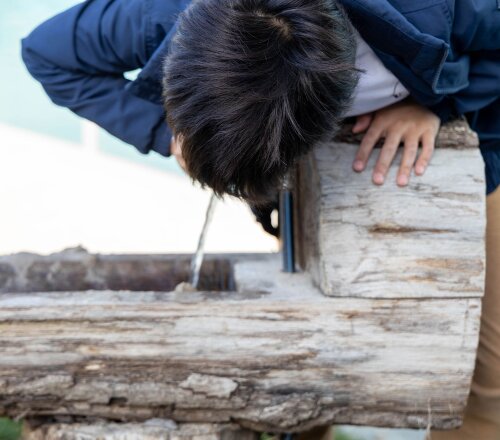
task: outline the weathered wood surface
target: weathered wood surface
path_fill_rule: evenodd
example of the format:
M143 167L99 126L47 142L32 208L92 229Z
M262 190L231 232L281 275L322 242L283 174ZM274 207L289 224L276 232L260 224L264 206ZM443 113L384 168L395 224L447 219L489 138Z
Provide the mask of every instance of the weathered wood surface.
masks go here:
M378 154L373 154L365 172L358 174L351 170L358 145L332 142L321 145L302 162L299 173L298 218L298 243L301 250L301 263L313 276L316 283L327 296L398 298L481 297L484 289L485 190L484 165L479 149L468 140L467 148L438 148L424 177L413 176L408 187L400 188L395 183L402 152L397 156L384 185L379 187L371 183L372 173Z
M434 160L424 177L414 177L408 189L396 188L394 164L385 187L373 187L370 173L354 174L350 168L357 146L343 143L322 144L304 163L300 171L299 211L300 215L299 242L304 264L311 272L293 275L279 273L279 256L231 256L207 258L200 292L172 292L176 284L188 278L189 258L185 256L96 256L77 250L45 257L27 254L0 257L0 413L51 422L32 431L29 440L149 438L215 440L254 438L255 434L243 429L296 432L331 423L445 429L460 426L475 361L484 277L484 175L476 137L462 124L443 128ZM59 418L81 423L52 423ZM108 423L87 424L99 417ZM176 429L165 425L179 423Z
M261 257L253 264L248 258L234 266L239 292L196 292L192 293L109 291L0 293L0 414L33 417L64 415L76 417L96 417L119 421L139 422L153 418L171 419L181 423L236 423L248 429L295 432L330 423L423 428L429 424L437 428L451 428L460 425L474 363L479 328L480 298L392 299L349 298L328 298L315 288L307 274L292 275L279 273L279 256ZM82 264L98 264L99 260L81 256ZM45 259L54 264L55 256L30 261L42 266ZM66 257L61 254L58 265L63 269ZM108 258L108 271L115 271ZM131 257L123 257L132 268ZM120 257L113 257L118 268ZM8 266L7 256L2 262Z
M184 424L178 425L170 420L153 419L143 423L108 423L98 422L90 424L82 423L61 423L47 424L35 429L26 431L23 436L23 440L146 440L258 440L258 434L247 430L242 430L237 424Z
M41 258L38 254L22 253L14 255L0 256L0 293L4 292L77 291L90 290L173 291L178 284L190 278L190 255L182 254L152 255L148 257L133 255L108 255L90 254L80 247L76 247ZM232 277L231 258L243 259L245 255L212 256L208 255L204 260L201 271L199 286L200 290L234 290Z

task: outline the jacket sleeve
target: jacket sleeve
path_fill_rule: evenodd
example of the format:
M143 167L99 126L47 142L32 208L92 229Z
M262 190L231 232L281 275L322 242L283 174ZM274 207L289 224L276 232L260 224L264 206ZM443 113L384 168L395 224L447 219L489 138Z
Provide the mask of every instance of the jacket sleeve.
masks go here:
M464 89L447 96L441 103L431 108L444 122L457 116L491 106L500 95L500 0L475 1L467 0L447 0L453 23L451 37L451 45L450 56L455 59L462 58L467 59L468 86Z
M129 90L130 81L124 78L123 73L144 66L154 50L147 7L150 2L142 0L89 0L65 11L42 24L22 41L22 57L29 71L42 85L54 103L68 108L77 114L96 123L112 134L135 147L144 154L152 150L168 157L171 133L166 123L163 105L140 98Z
M484 50L489 51L500 50L500 34L499 30L500 22L500 2L497 0L448 0L453 16L453 28L452 37L454 47L461 52L480 51Z
M453 94L446 95L442 101L438 104L430 107L441 119L443 123L458 116L462 115L485 108L493 108L498 105L498 99L500 96L500 49L493 51L483 51L471 52L466 55L469 59L468 70L468 83L467 87Z

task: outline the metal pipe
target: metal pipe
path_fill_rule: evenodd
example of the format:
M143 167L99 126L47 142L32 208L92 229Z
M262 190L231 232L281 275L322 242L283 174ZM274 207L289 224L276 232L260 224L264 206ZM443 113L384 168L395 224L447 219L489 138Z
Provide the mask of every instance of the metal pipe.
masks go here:
M280 204L279 215L280 234L282 245L283 267L283 272L294 273L295 271L295 260L294 237L293 205L293 195L288 177L283 183L283 187L280 192Z

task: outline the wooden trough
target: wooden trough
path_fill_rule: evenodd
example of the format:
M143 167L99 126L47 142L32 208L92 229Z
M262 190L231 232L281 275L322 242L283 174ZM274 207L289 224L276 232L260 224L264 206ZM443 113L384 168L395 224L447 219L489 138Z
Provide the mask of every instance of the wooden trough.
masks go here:
M211 255L203 265L201 292L173 292L174 286L188 278L189 256L92 256L80 248L48 256L22 254L0 257L0 414L30 419L32 428L27 439L241 439L257 439L256 431L299 432L324 424L350 424L396 427L451 429L460 426L474 366L478 338L484 278L484 237L485 207L484 168L475 139L462 123L443 128L433 164L424 177L414 178L407 189L395 187L396 164L385 187L373 187L369 173L353 174L351 166L356 144L333 142L319 146L301 165L297 184L298 241L302 264L306 270L298 274L281 274L279 255Z

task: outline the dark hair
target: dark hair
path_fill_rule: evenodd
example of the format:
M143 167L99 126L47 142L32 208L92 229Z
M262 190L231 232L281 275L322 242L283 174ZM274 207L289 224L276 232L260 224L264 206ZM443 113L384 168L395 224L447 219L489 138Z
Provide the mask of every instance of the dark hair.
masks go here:
M213 189L218 196L226 193L258 203L267 200L274 194L281 179L298 158L320 141L333 136L348 105L358 77L354 64L356 46L351 25L345 13L334 0L196 0L179 18L178 28L165 63L164 78L164 100L168 123L175 134L183 137L182 151L190 176Z

